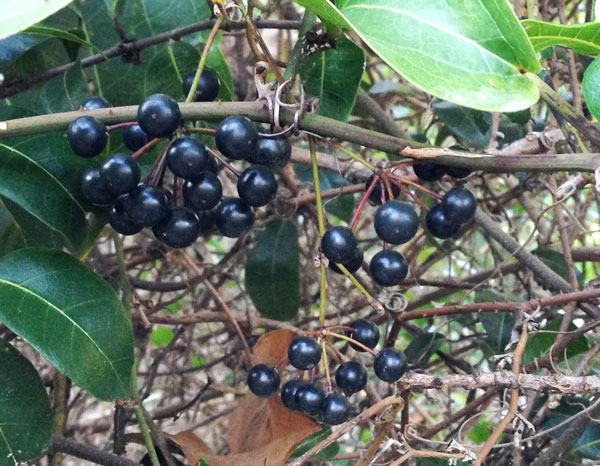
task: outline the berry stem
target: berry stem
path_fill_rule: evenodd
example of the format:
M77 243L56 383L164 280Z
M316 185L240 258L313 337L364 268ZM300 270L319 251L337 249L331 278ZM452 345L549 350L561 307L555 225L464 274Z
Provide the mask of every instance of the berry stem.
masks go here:
M361 155L349 149L338 143L334 143L334 147L343 152L350 157L363 165L368 168L372 171L377 172L377 167L364 159Z
M444 196L426 188L418 183L397 175L390 175L390 180L400 187L401 187L399 183L403 183L408 184L414 187L418 190L436 199L441 200Z
M234 167L226 160L224 156L221 155L207 147L208 152L218 159L223 165L237 177L239 178L241 174L241 172Z
M160 138L154 138L139 149L134 153L133 152L132 159L137 160L150 151L150 149L156 145L160 140Z
M225 16L219 16L216 21L212 28L209 36L205 45L197 67L193 82L185 101L185 102L189 103L194 101L195 94L203 71L206 63L207 58L213 43L219 30L225 19Z
M325 340L325 339L321 341L322 349L322 362L325 370L326 378L328 386L328 392L332 391L332 386L330 374L329 369L329 361L326 348L327 348L327 344Z
M351 272L350 273L344 265L340 264L336 264L341 271L347 276L359 291L365 296L369 303L369 304L373 306L375 302L379 302L373 298L373 297Z
M370 348L363 344L348 336L329 331L328 330L327 335L350 342L361 348L373 356L375 356L375 352Z
M410 197L422 208L426 211L429 211L429 207L414 194L406 187L401 183L397 181L392 179L391 181Z
M354 231L356 228L358 221L365 206L371 194L376 186L380 180L380 176L375 174L373 181L363 195L360 202L355 211L349 225L349 228Z
M136 364L133 364L131 372L131 395L135 405L134 409L136 418L140 428L142 435L145 444L153 466L160 466L160 462L157 455L155 447L153 443L148 423L147 423L143 413L142 403L139 397L137 377L137 371Z
M339 352L335 346L328 341L327 340L327 344L334 354L338 360L338 361L341 365L345 365L346 363L344 360L343 355Z
M210 128L189 127L186 127L182 130L186 133L194 133L206 135L213 136L216 134L216 129Z
M137 121L133 121L129 122L124 122L106 126L106 131L109 132L122 128L127 127L134 126L138 124Z
M314 184L316 205L317 210L319 233L320 239L326 234L324 212L321 194L321 190L318 165L314 139L312 136L308 136L310 150ZM323 326L325 321L326 313L327 284L326 279L326 267L323 260L321 260L320 267L320 309L318 325Z

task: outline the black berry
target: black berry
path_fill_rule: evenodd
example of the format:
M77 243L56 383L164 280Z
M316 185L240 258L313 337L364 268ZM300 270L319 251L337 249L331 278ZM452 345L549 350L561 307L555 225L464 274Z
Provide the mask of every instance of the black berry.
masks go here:
M403 353L398 350L390 348L385 348L376 355L374 363L374 370L376 375L382 380L389 383L393 383L400 379L407 369L407 362Z
M67 131L67 140L73 152L82 157L89 158L99 155L104 149L108 140L108 136L105 125L95 118L88 116L82 116L71 122Z
M169 209L161 224L153 228L153 232L157 239L169 246L175 248L183 248L192 245L198 237L200 229L199 219L192 209L185 207L177 207Z
M351 411L350 404L347 398L342 395L335 393L329 393L327 396L323 404L323 422L330 425L338 425L347 421L350 417Z
M477 206L475 197L471 191L463 188L454 188L447 192L442 200L441 205L446 218L453 223L464 223L470 220L474 216Z
M424 181L433 182L438 180L442 178L445 173L445 170L443 166L434 163L428 162L422 162L424 163L415 164L413 167L415 173L420 179Z
M183 187L183 194L186 204L196 211L201 211L211 209L217 205L221 199L222 195L222 186L218 177L207 171L198 177L191 180L186 181Z
M137 117L138 124L147 135L154 138L160 138L165 137L173 133L179 125L181 120L181 112L177 102L169 96L164 94L154 94L145 99L138 108Z
M253 207L259 207L268 204L276 195L278 187L277 181L274 173L269 167L261 165L256 165L248 168L242 172L237 182L237 188L240 198Z
M134 235L141 231L144 226L132 220L128 215L126 211L126 201L125 197L120 197L115 200L109 212L109 222L111 226L115 231L124 235Z
M167 194L164 190L147 185L140 185L130 192L126 198L126 210L129 217L134 221L148 227L153 227L161 224L168 211L169 202L169 198Z
M215 223L217 228L224 236L231 237L238 237L250 230L254 222L255 216L253 208L242 200L237 198L225 198L217 207L215 213Z
M268 166L274 170L280 170L284 168L290 160L292 149L290 144L287 139L281 138L270 138L260 137L258 141L258 145L256 153L253 157L246 159L251 163Z
M319 344L314 338L303 336L294 339L289 346L288 351L288 356L290 364L296 368L302 370L308 370L317 366L321 358L322 349Z
M362 265L364 257L364 254L360 246L356 248L354 258L350 261L346 263L342 264L350 273L355 273ZM343 274L336 263L330 261L329 266L330 270L338 274Z
M218 96L220 89L220 81L217 73L213 70L211 68L205 67L202 72L195 92L194 101L197 102L207 102L214 101ZM193 70L186 74L183 80L182 88L184 96L187 97L192 86L196 72L196 70Z
M127 148L133 152L137 151L149 142L150 140L149 136L143 131L139 125L135 125L133 126L129 126L124 128L122 134L123 142Z
M381 286L388 287L400 284L406 276L408 272L408 266L405 257L400 253L391 249L387 249L379 252L373 257L370 263L370 271L374 281Z
M321 240L321 248L324 255L332 262L344 264L350 262L355 258L358 241L355 235L350 228L342 226L337 226L330 229L326 232Z
M296 402L296 395L299 389L303 385L300 381L296 380L290 380L282 386L281 394L281 398L283 403L288 409L293 410L298 409Z
M272 366L265 364L259 364L252 367L249 372L247 378L247 383L250 390L257 396L265 398L269 397L276 393L280 384L280 377L278 371Z
M208 162L206 170L207 171L215 175L218 175L219 171L219 165L215 157L209 155Z
M100 175L100 167L96 166L86 171L82 179L81 186L82 192L86 199L92 204L100 206L105 206L110 204L114 201L115 197L106 187L102 178Z
M258 132L252 121L245 117L241 116L230 116L221 122L217 128L215 138L216 146L223 155L234 160L240 160L255 156L258 144Z
M296 393L296 403L297 409L307 414L311 414L313 415L322 412L325 400L325 394L321 389L311 384L305 384L299 388Z
M431 207L426 216L426 226L429 232L435 237L442 239L446 239L455 235L460 230L460 224L452 222L449 220L444 211L441 204L434 205L436 206Z
M371 349L375 348L379 342L380 334L378 327L371 321L364 319L358 319L349 325L354 329L348 333L353 339ZM351 342L351 346L356 350L361 352L366 350Z
M377 234L383 241L393 244L401 244L406 242L413 238L419 227L419 218L413 207L407 203L394 200L390 200L378 209L374 221L374 226Z
M383 181L380 179L377 185L374 187L369 196L369 203L372 205L382 205L382 191L385 195L385 199L389 199L387 188L383 191L382 190L384 186ZM392 193L395 198L399 196L401 192L400 188L395 184L390 182ZM369 179L367 180L365 189L368 189L374 180L374 175L371 175Z
M106 159L102 164L100 170L100 174L107 189L116 196L127 193L135 188L139 183L141 175L141 170L137 161L133 159L130 155L122 153L117 153Z
M336 385L348 395L361 391L366 385L367 379L367 373L365 368L361 364L351 361L338 367L335 375Z
M167 151L167 164L172 173L177 176L182 178L189 179L195 178L201 176L208 166L209 155L205 145L190 137L181 137L172 142Z
M445 173L452 177L456 179L460 179L464 178L468 176L472 173L472 170L468 168L456 167L444 166Z
M93 96L85 99L81 104L82 110L93 110L113 107L107 100L100 96Z
M206 235L213 232L215 229L215 219L216 209L212 209L200 211L196 211L199 221L200 228L199 233L201 235Z

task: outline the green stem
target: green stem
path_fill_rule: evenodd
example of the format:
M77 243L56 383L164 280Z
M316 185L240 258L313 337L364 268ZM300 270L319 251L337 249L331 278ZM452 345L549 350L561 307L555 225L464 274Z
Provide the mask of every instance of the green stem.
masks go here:
M325 370L326 378L328 386L328 391L332 391L332 386L330 373L329 368L329 361L326 349L327 343L324 339L321 343L322 347L322 357L323 365Z
M360 163L374 172L377 172L377 167L364 159L361 155L347 148L340 144L335 144L335 147L339 150L343 152L354 160Z
M311 136L308 137L311 157L315 194L319 232L319 237L322 238L326 232L325 225L324 211L323 207L319 174L314 138ZM326 314L326 304L327 292L326 271L325 264L321 260L320 269L320 302L319 325L320 326L324 325Z
M340 264L336 264L339 269L343 272L343 274L347 276L355 286L366 298L370 304L376 301L373 297L351 272L350 273L344 265Z
M124 253L122 239L120 234L113 231L112 234L116 254L119 273L119 284L123 294L122 299L123 304L126 309L132 309L133 297L131 285L129 280Z
M185 102L192 102L194 98L200 79L206 63L207 58L213 43L216 38L218 32L225 19L225 16L219 16L212 29L203 50L200 60L198 64L192 85L188 94L186 98Z
M135 404L135 408L134 409L137 421L140 427L141 433L153 466L161 466L152 439L149 427L144 416L138 391L137 376L136 366L134 363L131 373L131 397Z

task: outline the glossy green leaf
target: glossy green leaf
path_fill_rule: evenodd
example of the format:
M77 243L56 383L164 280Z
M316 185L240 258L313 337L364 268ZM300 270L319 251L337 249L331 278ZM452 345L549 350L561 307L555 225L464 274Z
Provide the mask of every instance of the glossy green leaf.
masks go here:
M47 26L41 26L37 25L35 26L31 26L24 30L23 34L38 35L53 37L77 43L82 45L86 45L90 47L96 53L102 54L103 52L92 44L73 33L56 28L51 27Z
M349 39L342 37L338 41L335 49L330 49L309 55L303 59L300 68L300 75L307 90L311 96L319 98L318 114L342 121L347 120L354 105L365 66L365 55L361 48Z
M438 351L445 341L445 337L438 333L423 333L423 334L416 336L404 351L406 358L411 364L420 365L426 364L434 353Z
M559 45L571 48L578 53L595 56L600 53L600 23L592 23L563 25L534 20L524 20L522 23L528 36L536 51L540 51L548 47Z
M290 457L291 459L298 458L322 441L331 435L331 428L326 428L306 438L295 450ZM338 442L334 442L318 452L313 458L316 459L323 459L335 457L340 452L340 446Z
M557 319L545 326L542 332L531 335L528 340L527 346L524 353L523 362L527 364L549 352L556 339L558 330L559 331L562 319ZM562 354L557 354L557 359L559 363L564 362L565 358L568 359L584 353L589 350L589 345L585 337L581 336L572 342ZM575 325L571 323L568 330L572 331L576 330Z
M19 32L27 27L37 23L68 5L73 0L1 0L0 5L2 13L0 17L0 40L12 34Z
M300 5L312 11L324 22L329 23L334 25L351 29L351 26L340 13L333 4L332 2L320 0L294 0Z
M487 333L486 342L494 354L504 353L506 347L510 341L513 328L515 324L515 315L511 312L481 312L476 315ZM505 301L508 296L492 291L484 291L476 293L475 298L475 302L484 302Z
M43 383L34 366L14 348L0 339L0 466L14 466L24 461L35 457L49 446L52 433L52 412L50 402Z
M587 68L584 73L582 83L582 88L585 100L586 103L590 111L596 119L600 119L600 59L596 58Z
M568 266L563 254L560 252L555 250L538 248L531 252L535 255L545 264L564 279L569 282Z
M491 121L491 116L488 112L484 112L447 102L438 102L433 105L435 113L446 125L452 133L469 144L472 148L482 148L488 146L491 135L492 126Z
M300 271L298 233L295 225L287 220L273 220L266 224L264 230L256 231L256 245L249 251L245 267L245 281L247 290L253 303L262 316L279 320L289 320L296 316L300 302Z
M444 100L486 111L514 111L526 108L537 102L539 95L537 88L521 71L538 73L540 67L531 44L508 2L504 0L435 0L424 2L408 0L340 0L336 4L316 7L312 1L302 1L298 3L315 8L315 13L328 15L329 20L338 13L337 24L347 23L382 59L414 85Z
M130 372L133 364L133 335L130 319L114 291L104 280L71 256L61 251L32 248L25 248L8 254L0 260L0 322L25 339L51 363L81 387L97 398L105 400L129 399Z

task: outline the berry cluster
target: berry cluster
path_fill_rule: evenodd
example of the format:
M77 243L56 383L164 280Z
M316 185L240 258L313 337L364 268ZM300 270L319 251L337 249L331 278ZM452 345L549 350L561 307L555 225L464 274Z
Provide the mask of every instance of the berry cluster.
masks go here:
M408 272L408 265L404 255L387 246L404 244L415 236L419 228L419 217L412 204L394 199L404 191L428 210L425 219L426 227L430 234L441 239L450 238L458 232L462 224L467 222L474 216L476 209L476 199L470 191L461 187L455 187L442 196L428 190L419 184L413 185L442 201L429 208L402 184L406 181L386 174L371 176L366 183L366 197L371 205L378 206L374 219L374 228L377 235L384 243L384 248L372 257L369 267L372 278L380 286L389 287L401 284ZM329 261L329 266L335 273L341 273L337 264L342 264L350 273L354 273L361 267L364 256L352 227L356 224L357 214L349 227L335 226L326 231L321 240L321 251ZM427 162L414 165L414 171L422 181L436 181L446 174L454 178L463 178L471 174L470 170L443 166ZM356 212L360 214L360 206Z
M281 388L281 400L288 409L296 410L315 417L326 424L333 425L340 424L348 420L352 412L348 397L364 389L367 382L367 371L362 365L354 361L344 362L334 347L334 352L341 361L335 373L335 382L338 388L343 394L334 391L329 380L327 393L315 383L294 379L287 381ZM392 383L400 379L407 369L407 364L404 354L396 349L386 348L375 354L373 350L379 342L380 333L376 325L366 319L358 319L345 328L346 336L329 331L336 327L329 328L319 338L329 336L348 341L353 349L360 352L367 351L374 356L373 368L377 377L385 382ZM293 367L301 371L311 371L311 380L322 358L324 349L318 340L310 336L299 336L292 341L288 349L288 360ZM251 368L247 377L248 386L253 393L260 397L270 397L279 391L281 380L277 367L265 364L258 364Z
M119 153L111 155L100 164L88 170L82 180L82 192L91 204L109 208L109 223L115 231L125 235L134 235L146 227L151 228L156 238L169 246L178 248L190 246L199 235L211 232L215 228L226 237L238 237L251 229L255 218L254 209L266 205L275 198L278 188L275 171L282 169L291 158L291 146L287 140L260 135L255 125L245 116L232 116L222 121L214 133L216 146L224 157L230 160L244 160L253 164L240 173L224 160L224 165L238 176L237 187L238 197L223 197L223 187L218 176L219 165L213 153L202 143L192 137L181 135L187 130L182 125L181 111L176 101L165 94L155 94L144 100L138 108L137 121L108 127L93 117L83 115L72 122L67 132L67 139L72 150L78 155L88 158L98 156L107 145L109 131L123 127L123 143L133 154ZM207 67L202 73L195 95L195 101L209 101L217 98L220 86L217 74ZM146 178L141 182L141 170L138 159L163 138L172 138ZM82 102L82 109L87 110L110 107L109 103L101 97L92 97ZM187 95L190 91L196 71L190 71L183 80L183 92ZM166 168L173 174L172 192L164 187Z

